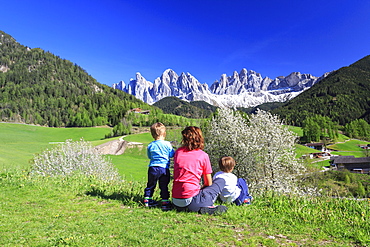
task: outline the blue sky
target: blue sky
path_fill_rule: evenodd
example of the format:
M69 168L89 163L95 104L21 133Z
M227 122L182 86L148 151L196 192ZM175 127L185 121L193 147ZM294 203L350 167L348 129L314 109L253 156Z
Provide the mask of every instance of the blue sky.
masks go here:
M220 79L221 74L232 75L233 71L240 71L243 67L258 72L264 77L286 76L292 72L310 73L316 76L349 65L370 54L370 0L312 0L308 1L236 0L194 0L180 1L158 0L154 1L144 0L118 1L104 0L35 0L31 1L19 0L3 1L0 6L0 29L14 37L20 44L34 48L38 47L75 63L83 68L99 82L110 86L123 79L126 83L139 71L148 81L153 81L169 68L173 69L176 73L189 72L201 82L210 84Z

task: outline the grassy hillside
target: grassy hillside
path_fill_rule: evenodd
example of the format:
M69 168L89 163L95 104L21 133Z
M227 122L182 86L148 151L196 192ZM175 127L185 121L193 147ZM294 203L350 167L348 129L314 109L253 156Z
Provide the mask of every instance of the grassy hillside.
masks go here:
M347 246L366 246L370 245L369 201L347 200L328 197L315 197L311 198L278 196L268 197L256 197L251 205L242 207L230 205L227 213L220 216L212 216L172 211L162 212L159 208L149 209L143 207L141 203L144 186L143 182L128 181L118 184L109 184L79 177L34 179L21 172L0 172L1 195L0 200L0 216L1 246L148 246Z
M219 216L211 216L192 213L179 213L175 211L163 212L158 208L148 209L141 205L148 162L145 149L130 149L123 155L111 157L126 181L112 184L82 177L33 178L28 176L26 171L28 167L27 160L33 154L53 145L48 143L63 141L67 138L77 140L81 137L96 144L111 129L107 128L52 128L24 125L0 123L0 154L8 152L6 156L1 155L0 178L1 195L0 200L0 246L157 246L318 246L370 246L370 227L368 223L370 208L369 201L346 200L327 197L294 197L276 196L256 197L251 205L243 207L228 205L229 209L226 214ZM125 137L129 141L138 141L147 145L152 139L148 132ZM168 139L178 139L179 129L169 130ZM159 197L157 189L154 197Z
M230 206L226 214L219 216L200 215L193 213L163 212L159 209L146 209L139 203L144 185L134 182L117 185L104 185L92 180L76 179L67 179L61 180L53 179L33 180L21 174L8 173L1 176L0 183L1 190L0 205L0 216L1 246L146 246L313 246L367 246L370 242L368 218L369 218L368 202L330 198L300 198L278 197L255 198L254 203L246 207Z
M303 129L300 127L293 126L289 125L291 126L287 126L289 130L295 133L298 137L302 137L303 135Z
M366 150L362 149L359 145L367 145L369 142L358 140L350 140L343 143L339 143L332 145L328 146L329 149L336 150L332 152L332 154L337 155L348 156L352 155L356 157L366 157Z

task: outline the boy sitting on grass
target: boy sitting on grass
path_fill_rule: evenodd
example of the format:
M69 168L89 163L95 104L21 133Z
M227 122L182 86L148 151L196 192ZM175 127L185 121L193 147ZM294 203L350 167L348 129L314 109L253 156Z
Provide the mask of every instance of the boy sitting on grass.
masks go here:
M162 210L166 211L171 209L171 205L169 199L170 193L169 195L168 185L170 181L170 169L169 171L170 160L174 155L174 150L170 142L165 141L166 134L166 130L165 126L161 123L155 123L150 128L152 136L155 139L148 146L147 150L147 154L150 161L148 171L148 179L147 186L144 191L144 205L147 207L152 207L157 206L157 202L153 201L152 197L156 186L157 182L159 182L160 194L162 201Z
M219 161L219 169L222 171L217 172L213 177L213 181L217 178L223 178L226 183L224 188L221 193L220 197L223 202L231 203L235 203L237 205L246 205L250 204L253 197L249 195L248 187L245 180L242 178L237 178L232 172L236 164L235 160L229 156L224 156Z

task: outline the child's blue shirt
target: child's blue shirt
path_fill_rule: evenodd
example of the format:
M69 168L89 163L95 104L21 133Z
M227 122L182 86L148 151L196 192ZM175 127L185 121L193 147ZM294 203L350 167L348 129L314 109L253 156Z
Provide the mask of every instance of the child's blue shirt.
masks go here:
M175 152L170 142L169 141L161 140L155 140L148 145L147 152L148 157L150 160L149 167L153 166L157 166L165 168L169 168L170 162L170 158L172 158L173 157Z

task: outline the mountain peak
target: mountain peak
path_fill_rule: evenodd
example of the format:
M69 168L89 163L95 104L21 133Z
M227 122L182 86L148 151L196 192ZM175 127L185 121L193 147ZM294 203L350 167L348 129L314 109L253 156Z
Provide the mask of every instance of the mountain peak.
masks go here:
M167 69L162 73L164 74L175 73L172 69L169 68Z
M261 74L254 71L243 68L240 72L234 71L232 75L228 77L226 74L222 74L219 81L216 80L209 88L207 84L202 84L193 76L188 72L182 72L179 76L171 69L167 69L152 83L148 81L138 73L136 75L136 80L131 80L129 84L125 86L124 83L118 84L114 84L113 87L120 88L124 91L133 95L147 103L151 104L165 97L174 96L187 101L204 101L216 106L239 107L246 107L255 106L267 102L281 102L294 97L304 90L316 83L320 79L311 75L298 72L294 72L286 77L279 77L273 80L267 77L263 78Z

